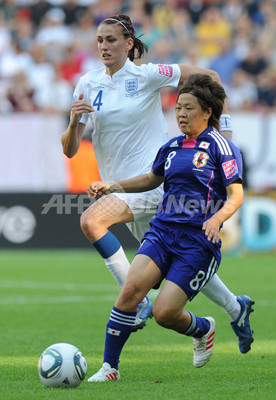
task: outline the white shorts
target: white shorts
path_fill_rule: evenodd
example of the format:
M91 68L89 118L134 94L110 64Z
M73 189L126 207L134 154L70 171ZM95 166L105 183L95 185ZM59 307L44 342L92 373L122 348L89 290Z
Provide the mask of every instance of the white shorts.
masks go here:
M149 222L154 218L156 211L157 206L162 199L164 193L163 188L163 184L157 188L153 190L147 192L137 193L112 193L127 204L132 213L134 218L133 222L126 223L127 227L132 233L135 238L140 242L145 233L150 229Z

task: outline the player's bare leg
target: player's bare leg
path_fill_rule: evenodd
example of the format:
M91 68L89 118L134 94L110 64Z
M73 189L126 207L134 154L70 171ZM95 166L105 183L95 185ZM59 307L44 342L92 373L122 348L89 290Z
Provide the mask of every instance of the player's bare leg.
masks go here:
M94 246L103 258L107 267L119 285L123 286L130 266L129 262L119 241L108 229L112 225L120 223L124 223L133 221L133 215L127 204L116 196L110 194L100 198L83 213L81 217L81 226L84 233L87 238ZM148 297L145 297L139 305L133 331L144 328L147 318L152 317L152 303Z
M211 317L199 318L192 313L183 309L187 302L188 298L184 291L176 284L170 281L166 281L163 286L154 304L153 313L157 323L167 328L172 329L181 334L193 337L194 350L193 365L198 368L204 366L209 360L213 352L213 346L215 331L215 320Z
M120 286L124 284L130 264L118 240L108 229L111 226L115 224L129 222L133 220L133 216L129 208L124 201L111 194L100 198L83 213L81 217L81 227L85 235L98 251L104 259L106 265L109 270Z
M133 221L133 215L131 211L125 202L113 194L109 194L100 198L95 202L86 210L84 212L81 217L81 226L84 233L88 240L89 240L93 243L100 239L108 232L108 228L114 224L130 222Z
M122 349L132 331L135 321L136 310L139 302L155 284L159 282L161 278L161 272L154 262L147 256L138 254L135 258L129 271L127 279L115 304L111 312L109 320L107 324L103 364L98 372L88 379L89 382L99 382L116 380L120 380L120 374L118 369L119 359Z

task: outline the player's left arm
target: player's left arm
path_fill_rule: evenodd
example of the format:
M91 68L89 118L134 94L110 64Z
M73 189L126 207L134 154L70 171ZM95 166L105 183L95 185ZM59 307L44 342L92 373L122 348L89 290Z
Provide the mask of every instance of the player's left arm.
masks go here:
M190 74L197 74L195 73L205 74L209 75L213 80L221 84L221 80L218 73L215 71L210 69L199 67L181 64L179 64L179 66L181 73L179 81L180 86L186 79L187 79Z
M116 182L107 183L103 182L93 182L89 187L87 191L90 198L93 198L99 195L104 195L116 192L117 193L124 193L122 192L131 193L135 193L147 191L151 190L161 185L165 177L155 175L151 170L149 173L140 175L129 179Z
M236 212L241 206L243 202L243 187L241 181L236 181L226 187L228 197L222 208L209 219L204 222L202 229L204 230L208 240L214 243L219 243L219 234L220 226Z
M222 113L220 117L220 131L228 140L232 141L232 128L231 117L228 112L228 108L226 100L225 100L223 109Z

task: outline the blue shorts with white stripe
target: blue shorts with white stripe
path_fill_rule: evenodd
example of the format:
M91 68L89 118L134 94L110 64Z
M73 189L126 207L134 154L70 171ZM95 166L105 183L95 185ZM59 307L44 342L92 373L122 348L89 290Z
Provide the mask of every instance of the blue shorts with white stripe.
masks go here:
M137 253L149 256L157 265L160 269L162 274L162 280L166 279L173 282L183 289L189 299L192 300L195 296L216 272L221 260L220 244L213 245L208 242L204 232L198 228L186 227L182 224L166 224L158 226L151 223L151 228L143 237L142 244ZM159 283L155 288L160 287Z

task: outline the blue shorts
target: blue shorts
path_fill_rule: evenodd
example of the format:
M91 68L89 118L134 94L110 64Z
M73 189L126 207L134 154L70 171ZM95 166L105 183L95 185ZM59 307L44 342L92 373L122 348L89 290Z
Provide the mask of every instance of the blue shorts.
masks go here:
M162 280L166 279L173 282L183 290L191 301L195 296L216 272L221 261L220 245L215 246L216 252L211 251L209 242L208 242L204 231L187 227L177 224L167 224L164 226L156 226L151 223L151 229L145 234L140 247L136 254L143 254L148 256L156 263L160 270L162 275ZM155 288L160 287L160 283Z

